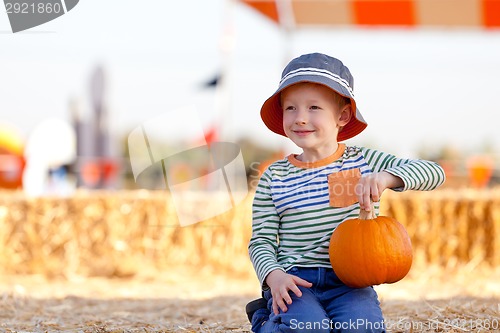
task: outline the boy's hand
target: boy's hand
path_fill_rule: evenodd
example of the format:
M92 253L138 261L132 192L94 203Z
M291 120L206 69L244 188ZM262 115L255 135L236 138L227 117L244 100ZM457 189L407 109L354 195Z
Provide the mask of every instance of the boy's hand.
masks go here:
M360 209L363 209L367 211L371 211L371 201L375 202L379 201L383 191L388 188L395 188L404 186L402 179L387 172L383 171L378 173L373 173L365 177L361 177L356 187L356 192L360 206Z
M278 314L280 308L283 312L287 312L287 304L291 304L292 300L289 294L289 290L290 291L294 292L297 297L301 297L302 293L298 287L299 286L307 287L308 288L312 287L312 283L293 275L289 274L277 269L268 274L266 281L267 285L270 287L272 296L273 302L272 306L274 314Z

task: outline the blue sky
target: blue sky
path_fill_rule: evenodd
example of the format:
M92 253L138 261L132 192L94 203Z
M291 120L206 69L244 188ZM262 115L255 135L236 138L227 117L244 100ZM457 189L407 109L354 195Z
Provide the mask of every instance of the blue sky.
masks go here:
M283 66L291 58L307 52L323 52L339 58L349 67L355 78L355 93L359 108L370 125L364 133L348 143L368 145L391 152L410 156L423 147L433 151L447 144L468 152L489 144L500 152L500 135L497 128L500 120L500 32L475 29L406 29L316 28L300 29L288 37L272 23L244 5L224 0L190 0L175 2L145 0L140 2L128 0L116 1L82 0L72 11L53 21L22 33L12 34L6 13L0 11L0 121L13 123L26 135L40 122L50 116L69 120L68 107L70 100L75 100L81 113L88 114L90 107L90 80L92 69L101 64L106 70L106 106L110 114L113 133L127 135L134 127L151 118L193 104L198 108L201 123L207 128L214 122L222 126L222 134L228 141L249 135L260 143L294 152L294 147L267 130L260 120L259 112L262 102L276 89ZM223 68L228 72L228 89L224 92L201 88L201 84ZM182 136L184 124L179 124L179 133L171 133L174 138ZM223 45L231 45L225 53Z

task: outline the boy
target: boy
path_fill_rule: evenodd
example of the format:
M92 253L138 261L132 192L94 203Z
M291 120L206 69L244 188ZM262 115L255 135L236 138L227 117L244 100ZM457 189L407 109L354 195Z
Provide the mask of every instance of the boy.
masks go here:
M271 165L260 178L253 204L252 238L249 243L249 254L263 289L263 297L247 304L247 313L254 332L385 332L382 314L376 292L372 287L354 289L346 286L338 279L331 267L328 252L331 234L339 223L358 216L360 209L379 211L378 202L383 191L388 188L398 191L409 190L432 190L444 182L445 176L441 167L431 161L400 159L380 151L359 147L348 147L340 142L355 136L364 130L367 125L357 108L353 92L353 77L341 61L323 54L315 53L303 55L291 61L284 69L278 90L262 104L261 117L271 131L287 137L302 149L302 154L290 156ZM351 177L356 185L354 191L338 182L339 178Z

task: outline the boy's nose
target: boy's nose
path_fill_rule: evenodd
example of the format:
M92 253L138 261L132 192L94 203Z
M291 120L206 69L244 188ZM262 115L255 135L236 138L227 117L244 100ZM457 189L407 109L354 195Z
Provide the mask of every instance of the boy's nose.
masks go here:
M305 112L301 111L300 110L297 114L295 121L296 124L299 125L303 125L307 123L307 117Z

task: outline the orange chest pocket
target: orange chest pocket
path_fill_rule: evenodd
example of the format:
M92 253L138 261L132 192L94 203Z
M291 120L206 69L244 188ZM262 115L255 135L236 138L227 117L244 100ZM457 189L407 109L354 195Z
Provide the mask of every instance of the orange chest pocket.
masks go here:
M345 170L328 175L328 182L329 198L330 206L335 207L347 207L359 201L356 194L356 186L358 182L361 177L361 173L359 168L353 169Z

